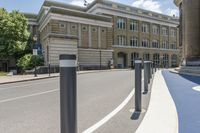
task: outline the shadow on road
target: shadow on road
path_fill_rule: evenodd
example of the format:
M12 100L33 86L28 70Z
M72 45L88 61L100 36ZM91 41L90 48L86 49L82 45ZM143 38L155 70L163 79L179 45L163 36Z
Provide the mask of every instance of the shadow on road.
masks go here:
M185 74L180 74L178 75L194 83L199 84L200 84L200 77L196 76L184 75Z

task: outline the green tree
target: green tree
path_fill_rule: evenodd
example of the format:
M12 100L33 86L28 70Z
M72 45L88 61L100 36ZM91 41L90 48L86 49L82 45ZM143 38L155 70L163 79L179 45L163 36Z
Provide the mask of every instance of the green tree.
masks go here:
M9 56L10 56L16 59L16 60L23 56L28 48L27 42L29 38L29 34L30 35L27 29L28 25L26 17L18 11L14 11L10 13L8 12L4 9L0 9L0 58L5 58Z
M25 55L18 60L17 65L19 67L23 70L21 71L29 70L33 68L34 68L35 64L36 66L40 66L44 65L44 62L42 57L40 56L35 56L31 54L27 54Z

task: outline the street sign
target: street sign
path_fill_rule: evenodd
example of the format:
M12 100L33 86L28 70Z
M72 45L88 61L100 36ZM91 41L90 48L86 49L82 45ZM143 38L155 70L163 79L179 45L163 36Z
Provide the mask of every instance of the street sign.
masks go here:
M33 49L33 55L38 55L38 50L37 49Z

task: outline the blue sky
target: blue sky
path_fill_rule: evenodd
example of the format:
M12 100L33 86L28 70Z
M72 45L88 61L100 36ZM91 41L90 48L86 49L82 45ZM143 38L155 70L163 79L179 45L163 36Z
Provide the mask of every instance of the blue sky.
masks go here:
M148 10L154 11L156 12L165 14L173 16L171 15L175 14L177 17L179 13L178 10L178 8L173 4L173 0L111 0L117 2L130 5ZM38 13L39 10L44 0L0 0L0 8L4 8L8 10L8 11L17 10L22 11L20 12ZM85 0L54 0L57 1L72 4L76 5L83 6L83 1ZM94 0L87 0L89 3L93 1Z

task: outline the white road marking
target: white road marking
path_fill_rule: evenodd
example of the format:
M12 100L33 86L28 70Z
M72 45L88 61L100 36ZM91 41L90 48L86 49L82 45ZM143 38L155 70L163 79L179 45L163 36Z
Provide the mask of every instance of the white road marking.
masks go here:
M54 92L59 90L60 89L56 89L47 91L44 92L36 93L28 95L18 97L6 99L0 101L0 103L10 102L13 101L21 99L35 96L40 95L41 95Z
M193 90L198 91L200 92L200 86L196 86L192 88Z
M130 101L133 96L135 92L134 89L133 89L125 100L114 110L98 122L89 128L82 132L83 133L91 133L98 129L100 127L108 121L114 116L121 110L122 110L125 105Z
M43 82L37 83L39 82L30 84L23 85L15 86L4 88L0 88L0 91L3 90L16 88L25 87L35 85L46 84L47 83L51 83L55 80L50 80L52 81ZM2 84L2 86L3 86L3 85Z

